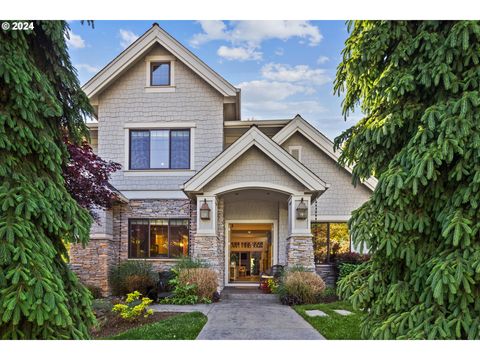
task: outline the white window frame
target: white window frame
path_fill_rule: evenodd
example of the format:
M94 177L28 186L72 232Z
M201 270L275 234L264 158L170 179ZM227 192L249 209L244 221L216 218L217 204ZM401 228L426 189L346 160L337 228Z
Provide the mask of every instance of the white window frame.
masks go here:
M294 150L298 150L298 155L299 153L298 160L298 161L302 162L302 146L290 146L288 147L288 151L293 157L293 154L292 154Z
M146 77L145 92L176 92L175 79L175 57L168 55L158 55L156 56L150 56L146 57L145 61L146 65ZM170 85L162 86L151 86L151 64L157 62L170 63Z
M124 148L125 160L123 172L125 176L153 176L157 175L166 176L193 176L195 169L195 150L194 146L195 142L195 135L196 123L192 122L149 122L147 123L125 123L124 128L125 144ZM163 169L141 170L133 170L129 168L130 144L130 130L143 130L174 129L190 129L190 169Z

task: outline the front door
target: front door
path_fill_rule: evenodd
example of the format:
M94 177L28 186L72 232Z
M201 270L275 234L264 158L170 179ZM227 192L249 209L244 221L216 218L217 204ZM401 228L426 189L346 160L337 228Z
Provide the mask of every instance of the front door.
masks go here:
M258 283L260 279L260 275L271 267L272 263L273 248L272 243L272 224L247 224L243 223L239 224L234 223L229 225L229 257L228 275L230 283Z

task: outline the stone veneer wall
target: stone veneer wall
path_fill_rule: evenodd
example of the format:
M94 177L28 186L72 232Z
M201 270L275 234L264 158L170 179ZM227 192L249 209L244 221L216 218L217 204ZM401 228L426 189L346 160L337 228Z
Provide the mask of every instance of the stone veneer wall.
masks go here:
M287 267L297 266L301 266L311 271L315 271L314 257L313 242L311 236L302 236L292 235L287 238Z
M189 250L190 255L193 247L194 235L196 231L196 214L195 207L188 199L156 200L149 200L132 200L127 204L115 205L109 213L113 213L113 221L106 221L111 226L113 222L113 235L103 234L105 228L97 225L93 226L90 242L84 247L78 244L72 245L70 249L70 267L77 275L83 283L99 287L104 295L110 295L111 290L108 283L108 275L112 267L117 265L122 261L128 260L128 227L129 219L185 218L190 220L189 229L190 233ZM156 272L168 269L175 265L176 259L148 259Z
M83 284L98 287L105 296L110 294L110 288L108 282L108 274L110 269L115 263L118 251L113 239L92 238L86 246L79 244L72 244L70 248L70 268L79 278Z
M119 245L118 258L117 263L128 260L128 227L129 219L156 219L179 218L190 219L189 227L190 231L189 252L192 246L191 242L193 238L192 233L192 220L195 221L195 217L191 216L191 207L190 200L175 199L163 200L150 200L130 200L128 205L118 206L113 209L113 223L114 241ZM175 265L176 260L172 259L148 259L147 261L151 263L156 271L162 271L170 268ZM130 260L134 262L139 260Z
M203 260L207 262L217 274L218 278L218 290L220 291L223 289L225 281L225 228L224 205L224 199L220 197L217 203L217 235L213 236L193 235L195 241L192 241L191 256L194 258Z
M333 288L336 284L336 282L338 277L337 266L333 264L317 264L315 269L317 274L322 278L327 286L332 286Z

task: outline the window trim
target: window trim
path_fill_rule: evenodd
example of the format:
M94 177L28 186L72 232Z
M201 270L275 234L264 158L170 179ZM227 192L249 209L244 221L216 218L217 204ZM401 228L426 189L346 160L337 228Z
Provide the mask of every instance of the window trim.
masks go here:
M154 56L147 56L145 59L146 69L145 80L146 78L145 87L145 92L176 92L175 77L175 69L176 57L169 55L156 55ZM170 63L170 69L169 73L170 79L170 85L151 85L151 63Z
M128 164L128 171L184 171L193 169L192 164L192 128L181 128L174 127L170 128L128 128L128 162L125 163ZM132 169L132 163L131 165L132 155L132 131L158 131L160 130L169 131L169 167L165 168L154 168L150 167L146 168L138 168ZM171 144L171 135L172 131L188 131L189 135L189 160L188 167L182 168L171 168L171 157L172 153ZM151 150L149 145L148 152L149 159L151 155ZM149 139L151 145L151 135Z
M187 229L188 239L187 250L187 254L190 254L190 243L191 239L190 232L190 219L187 217L158 218L137 218L128 218L128 227L127 258L129 260L140 260L175 261L181 258L176 258L170 257L170 224L171 220L187 220ZM168 220L168 257L131 257L131 246L130 248L131 240L131 225L132 221L140 221L148 221L148 254L150 254L150 248L151 244L150 242L151 238L150 227L150 222L153 220Z

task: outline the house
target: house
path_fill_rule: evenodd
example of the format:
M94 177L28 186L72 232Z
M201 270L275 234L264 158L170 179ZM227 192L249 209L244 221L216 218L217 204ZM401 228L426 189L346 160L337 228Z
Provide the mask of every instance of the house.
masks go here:
M100 221L92 226L90 243L84 248L76 244L71 250L71 267L83 281L100 287L105 293L109 293L108 274L110 268L122 261L148 260L158 271L170 268L184 255L206 260L218 274L220 288L232 285L257 285L261 272L276 264L290 266L299 265L312 270L337 254L351 250L351 242L346 224L352 211L368 200L377 182L373 177L355 188L351 183L351 169L338 166L339 151L334 151L332 142L298 114L293 119L246 121L241 119L241 92L233 86L162 29L155 23L150 29L85 84L83 88L93 105L98 122L90 125L92 147L102 158L120 163L123 168L112 176L111 184L121 193L124 200L107 211L99 212Z

